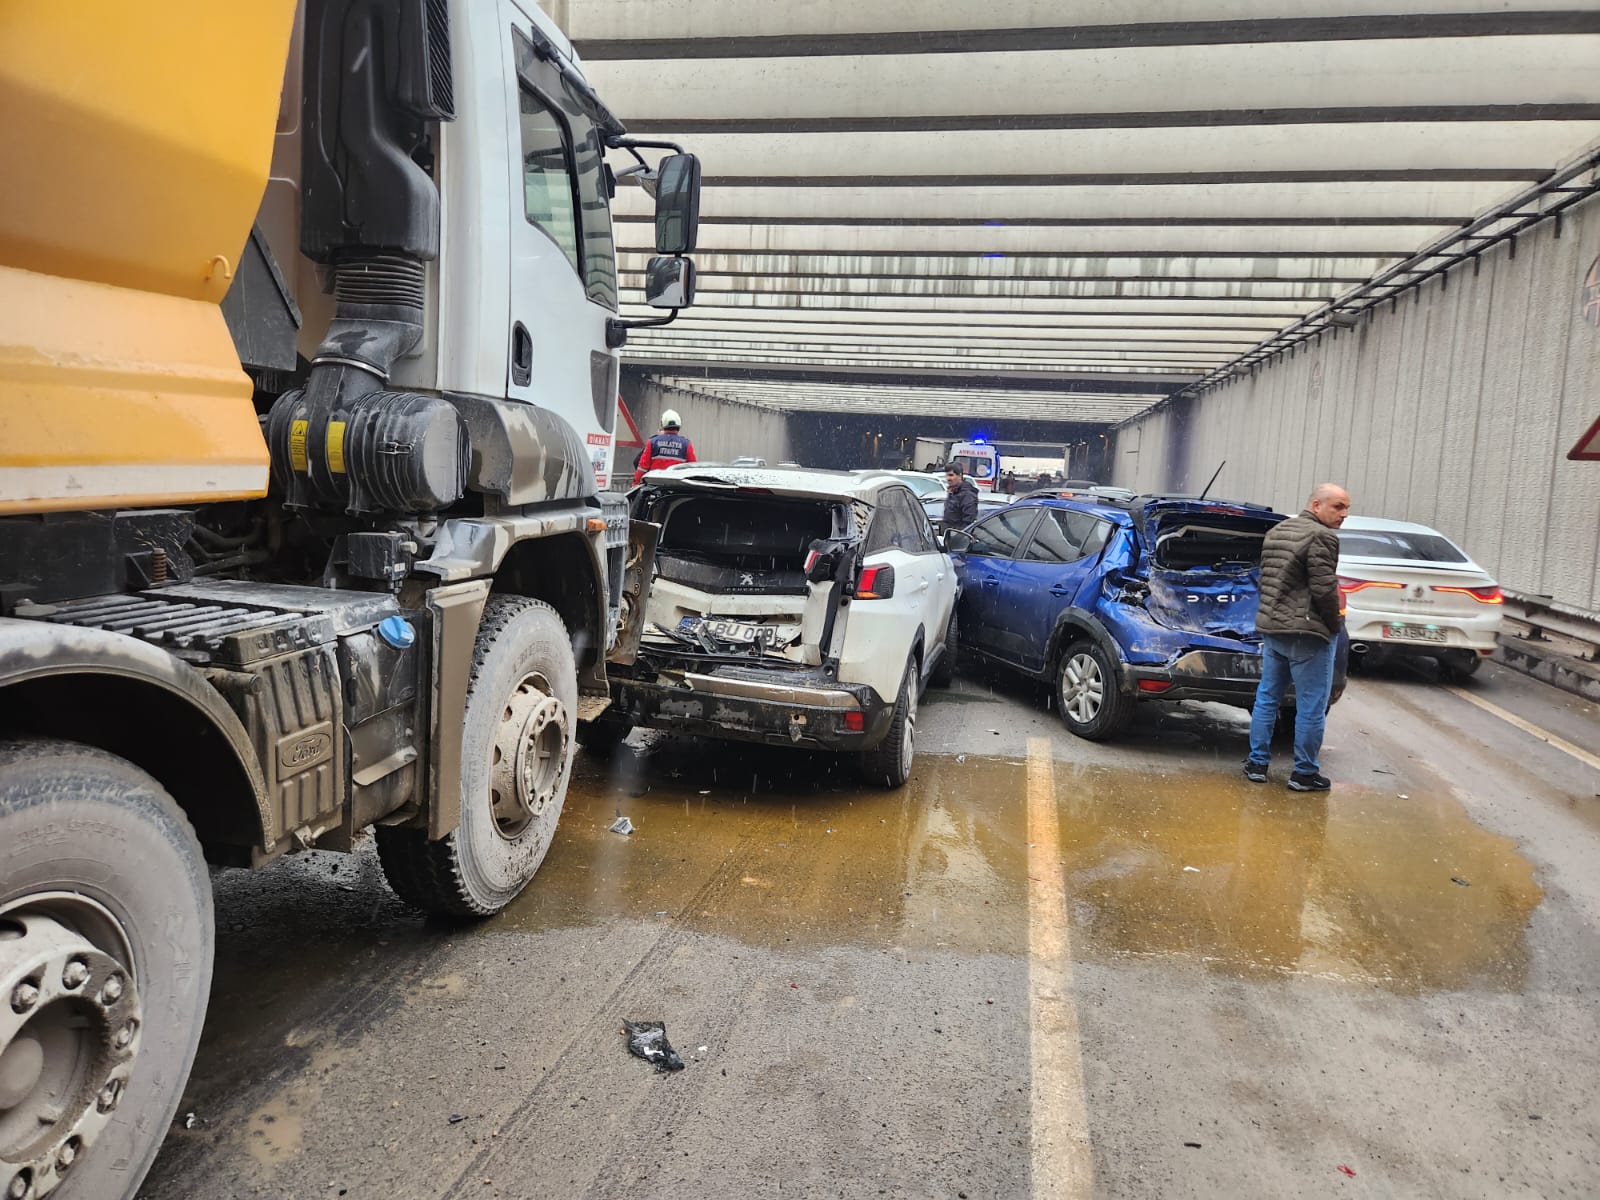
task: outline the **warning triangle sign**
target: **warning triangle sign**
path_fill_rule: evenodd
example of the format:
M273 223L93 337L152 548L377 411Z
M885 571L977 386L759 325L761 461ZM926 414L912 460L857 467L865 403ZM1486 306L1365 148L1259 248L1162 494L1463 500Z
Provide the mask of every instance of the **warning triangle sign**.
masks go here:
M618 409L627 427L629 434L629 439L624 439L619 435L615 445L619 447L643 447L645 441L634 420L628 407L619 393L618 398Z
M1566 455L1569 460L1600 461L1600 419L1597 419Z

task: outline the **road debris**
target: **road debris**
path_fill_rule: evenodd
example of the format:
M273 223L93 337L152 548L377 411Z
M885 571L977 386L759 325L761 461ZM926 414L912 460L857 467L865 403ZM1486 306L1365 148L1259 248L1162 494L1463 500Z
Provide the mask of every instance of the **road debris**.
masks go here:
M619 816L609 828L610 832L626 835L630 835L634 830L634 826L629 818L623 816Z
M959 764L964 764L967 760L967 755L963 754L956 755L956 762Z
M1471 887L1470 881L1458 876L1451 876L1451 882L1459 886L1466 887Z
M1187 872L1200 873L1199 868L1192 866L1184 866L1182 871Z
M636 1022L624 1020L623 1025L628 1038L628 1048L631 1053L654 1064L659 1073L672 1072L684 1069L685 1063L668 1042L664 1023L659 1021Z
M1339 1164L1336 1170L1349 1177L1355 1177L1356 1173L1353 1169L1343 1164Z
M447 1122L452 1125L459 1124L466 1120L465 1116L461 1114L451 1114Z

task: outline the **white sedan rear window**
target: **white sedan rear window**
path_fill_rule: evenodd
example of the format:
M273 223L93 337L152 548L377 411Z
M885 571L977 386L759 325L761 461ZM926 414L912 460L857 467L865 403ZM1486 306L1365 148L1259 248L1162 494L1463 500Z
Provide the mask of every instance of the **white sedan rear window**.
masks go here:
M1363 530L1359 531L1342 531L1338 534L1342 553L1357 557L1385 558L1447 563L1461 563L1469 561L1463 552L1442 535L1429 533Z

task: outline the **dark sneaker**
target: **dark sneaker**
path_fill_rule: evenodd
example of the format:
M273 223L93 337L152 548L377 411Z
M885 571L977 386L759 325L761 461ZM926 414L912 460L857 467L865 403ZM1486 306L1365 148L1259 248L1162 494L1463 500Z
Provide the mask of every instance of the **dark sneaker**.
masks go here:
M1289 790L1300 792L1325 791L1331 789L1331 781L1326 777L1320 774L1302 774L1297 772L1291 775L1288 781Z
M1267 766L1247 761L1243 767L1243 774L1248 781L1255 783L1262 783L1268 781Z

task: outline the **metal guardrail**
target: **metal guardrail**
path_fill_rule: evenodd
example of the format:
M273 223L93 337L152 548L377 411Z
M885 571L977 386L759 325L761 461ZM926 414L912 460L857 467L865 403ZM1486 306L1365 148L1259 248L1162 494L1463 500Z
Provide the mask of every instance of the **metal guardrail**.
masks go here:
M1594 663L1600 663L1600 615L1556 602L1550 598L1507 591L1502 638L1512 637L1519 641L1543 643L1548 649Z

